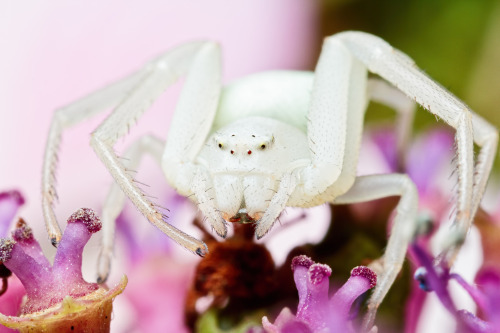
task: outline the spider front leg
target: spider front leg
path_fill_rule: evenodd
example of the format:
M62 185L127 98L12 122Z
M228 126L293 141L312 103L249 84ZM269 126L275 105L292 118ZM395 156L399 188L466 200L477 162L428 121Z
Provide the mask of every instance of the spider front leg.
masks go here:
M322 76L325 83L334 82L333 76L344 64L359 63L365 68L379 75L421 105L444 120L456 130L458 188L457 211L454 226L447 244L443 244L442 258L451 264L457 253L473 220L486 186L487 179L491 169L496 150L498 139L498 131L483 119L468 109L466 105L420 71L409 57L396 50L380 38L360 32L345 32L326 39L316 74L319 83ZM409 230L416 227L416 220L409 220L407 230L403 232L396 230L391 233L386 254L384 258L384 270L379 277L380 284L370 299L370 308L364 322L364 329L369 330L373 323L377 307L384 297L403 261L410 235L415 231ZM338 180L318 197L328 199L342 193L338 189L347 189L351 185L352 171L355 167L358 146L353 150L347 149L351 141L357 141L358 136L357 127L349 126L349 121L358 123L359 114L355 113L352 117L340 119L347 122L347 135L354 140L345 140L346 146L343 156L342 171ZM361 79L352 75L348 78L349 86L359 85ZM480 152L474 166L473 142L480 146ZM318 105L329 99L322 93L318 93ZM416 216L404 213L397 214L409 219ZM320 117L310 123L317 123ZM355 87L348 91L356 92ZM344 175L350 173L349 178ZM376 195L377 190L371 193Z
M364 330L369 331L373 325L376 311L400 270L405 257L407 247L415 229L418 200L415 185L405 175L385 175L356 178L356 172L365 110L368 100L372 98L394 107L401 112L408 106L408 102L396 103L388 95L394 95L394 91L383 84L376 87L371 83L367 88L367 69L359 60L353 57L348 49L338 40L326 40L316 70L311 106L309 112L308 135L311 154L311 165L305 168L301 174L303 186L299 187L301 194L292 196L292 201L302 206L324 203L324 202L341 203L365 201L392 195L403 196L397 208L397 216L385 251L383 271L379 272L377 286L369 302L369 310L365 322ZM326 164L325 162L335 165L337 169L321 171L325 175L330 171L330 177L334 177L333 182L328 176L324 177L314 169L316 165Z
M102 242L97 265L97 282L101 283L106 281L110 272L112 258L114 250L114 243L116 220L123 209L126 197L118 184L115 181L111 186L103 205L102 218ZM160 166L162 153L164 149L165 143L162 139L152 135L144 135L131 144L122 155L125 160L126 171L130 173L136 171L144 155L147 154L151 155L156 163Z
M129 127L150 105L162 93L180 76L186 75L184 87L173 118L163 158L163 169L170 183L174 185L188 183L193 179L194 175L176 178L175 173L194 160L208 134L215 114L221 88L220 51L215 43L190 43L174 49L154 61L148 66L149 74L97 129L92 135L91 145L121 188L143 215L154 225L176 242L192 252L204 257L208 250L204 243L181 231L164 221L164 216L158 209L142 192L134 182L113 150L113 143L127 132Z
M148 220L171 238L189 250L203 256L207 251L206 244L186 234L165 222L163 216L157 208L139 189L113 150L114 142L120 137L127 133L129 128L135 121L163 91L180 77L186 75L185 91L198 91L199 99L193 102L198 114L204 115L194 119L201 119L201 126L195 127L191 126L191 131L186 130L188 137L192 137L192 131L198 131L201 136L208 133L215 114L220 88L220 54L217 44L206 42L195 42L175 48L147 65L140 71L123 80L109 86L57 112L52 123L46 150L43 175L43 207L49 234L55 245L61 232L52 209L55 196L54 173L56 167L58 146L63 129L72 125L111 106L118 105L111 114L92 135L91 144L121 189ZM194 144L181 146L191 152L191 155L201 148ZM174 143L182 142L183 138L177 138Z
M462 102L441 86L433 81L417 68L413 61L407 56L376 36L359 32L346 32L331 36L325 43L342 43L354 57L366 65L370 71L378 74L426 109L441 118L448 124L456 129L457 163L458 186L457 211L454 224L448 240L443 246L442 259L452 263L472 223L484 192L489 174L490 174L498 142L498 133L497 129L473 112ZM473 146L475 142L480 147L480 151L475 162Z
M45 150L42 173L42 209L47 231L52 244L56 247L62 235L61 230L54 212L54 206L58 199L55 183L59 149L62 133L65 129L69 128L117 104L121 100L142 80L146 73L143 71L139 71L88 96L70 105L57 110L53 115Z
M398 63L393 66L385 64L384 69L397 68L396 73L388 73L376 71L371 66L371 61L385 59L378 48L363 50L373 52L368 56L358 57L349 43L345 42L342 34L326 39L317 67L309 114L308 135L311 154L311 165L301 171L301 183L296 194L292 195L290 205L306 206L326 202L347 202L369 200L390 195L401 195L402 199L397 211L397 218L390 236L384 259L383 269L380 273L378 286L369 302L369 310L364 322L364 329L369 330L373 324L377 308L392 284L403 263L408 244L416 228L416 218L417 197L415 187L405 176L399 176L359 179L355 182L357 164L364 110L367 101L370 97L390 105L391 101L383 98L384 94L375 94L366 87L367 68L377 73L408 95L414 96L400 87L407 78L401 73L407 70L419 78L409 77L414 89L422 88L418 85L423 84L424 89L417 92L428 97L445 90L432 90L439 86L415 69L408 57L402 55L390 48L390 55L398 57ZM464 106L453 118L448 113L445 119L452 120L457 130L457 142L459 157L460 196L459 210L471 213L472 197L472 116L479 125L474 127L475 135L477 127L482 138L477 141L483 143L490 142L490 147L484 146L480 155L479 173L489 172L492 160L491 149L495 149L497 136L495 131L490 131L483 123L479 124L478 117L467 111ZM458 101L448 93L437 105ZM374 37L369 37L367 41L362 41L355 46L362 48ZM464 229L464 216L459 224ZM484 178L478 178L479 183L485 183ZM330 171L322 166L331 165ZM393 79L396 74L401 76L397 80ZM416 98L417 102L422 103L421 99Z

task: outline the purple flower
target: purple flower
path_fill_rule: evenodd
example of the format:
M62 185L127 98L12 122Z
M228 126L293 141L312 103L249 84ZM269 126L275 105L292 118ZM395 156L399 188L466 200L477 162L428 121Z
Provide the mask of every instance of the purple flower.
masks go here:
M435 293L445 308L457 319L458 325L458 332L489 333L496 333L500 332L500 315L498 311L500 304L500 274L494 270L485 270L480 272L475 279L479 289L469 284L459 275L455 273L451 273L446 263L441 262L439 265L435 265L431 257L424 249L414 243L410 249L421 266L415 273L415 280L417 280L422 290ZM448 290L448 282L452 279L456 281L461 287L465 289L477 305L484 317L483 319L465 310L457 309L455 304Z
M292 268L299 297L299 302L296 315L292 314L288 308L283 309L273 324L265 316L262 321L264 328L268 333L309 332L355 332L349 314L353 302L362 294L376 285L376 274L368 268L363 266L358 266L351 271L351 276L348 280L332 297L328 297L329 279L331 268L326 265L314 263L310 258L303 255L294 258L292 262Z
M107 290L94 283L87 282L83 279L81 271L82 259L82 251L92 234L100 230L101 224L100 220L92 210L84 208L74 213L68 220L68 224L57 250L53 266L43 254L39 244L34 238L30 228L21 218L12 234L12 238L0 238L0 260L22 283L26 291L26 299L19 312L19 317L0 315L0 323L8 327L21 330L38 331L79 331L108 332L111 318L112 302L113 298L122 292L126 284L126 278L122 279L121 283L111 290Z

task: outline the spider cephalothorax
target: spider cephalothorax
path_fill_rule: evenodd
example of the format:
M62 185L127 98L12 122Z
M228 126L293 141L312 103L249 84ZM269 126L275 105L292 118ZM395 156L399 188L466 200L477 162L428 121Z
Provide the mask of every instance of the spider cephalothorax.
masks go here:
M226 221L230 221L238 216L256 221L260 220L266 211L273 196L278 190L281 177L285 172L291 172L301 162L305 164L310 154L305 133L290 125L274 119L259 117L248 117L236 121L216 131L201 150L196 162L208 169L213 185L209 195L215 200L215 205Z

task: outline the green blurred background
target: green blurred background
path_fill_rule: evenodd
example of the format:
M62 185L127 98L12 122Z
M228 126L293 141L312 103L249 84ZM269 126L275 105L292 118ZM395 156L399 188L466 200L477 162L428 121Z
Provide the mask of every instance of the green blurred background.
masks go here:
M364 0L322 0L320 12L321 24L316 45L315 55L319 55L323 37L345 30L359 30L369 32L381 37L411 57L422 70L465 102L473 110L500 128L500 112L497 111L500 105L500 0L386 0L382 1ZM347 210L339 210L336 205L334 233L338 239L327 244L338 244L340 239L351 239L334 255L323 260L348 278L348 267L352 267L353 263L345 264L346 258L357 260L382 250L385 245L384 228L365 230L367 226L357 229L356 222L351 220ZM398 279L384 301L379 311L379 318L389 331L400 332L404 331L404 307L409 291L410 272L406 264L401 273L405 278ZM394 111L376 104L371 104L365 118L368 123L386 121L393 123L395 116ZM418 131L436 125L436 118L428 112L420 108L416 111L414 128ZM495 166L496 176L500 170L500 160L497 153ZM383 215L374 225L383 225L388 217ZM382 233L377 240L373 235L381 231Z
M322 37L344 30L360 30L370 32L381 37L413 58L421 69L467 103L474 110L500 128L500 114L497 110L500 103L500 0L386 0L382 1L364 0L324 0L320 2L321 26L316 51L319 55ZM435 124L435 118L427 112L418 111L416 117L416 129ZM392 117L393 113L377 106L367 113L368 120ZM496 168L500 165L497 158Z

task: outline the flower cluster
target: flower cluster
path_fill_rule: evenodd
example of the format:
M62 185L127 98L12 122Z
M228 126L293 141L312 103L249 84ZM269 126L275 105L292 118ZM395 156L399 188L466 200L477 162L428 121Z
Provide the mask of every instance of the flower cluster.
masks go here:
M480 272L476 277L476 284L480 287L478 288L469 284L459 275L455 273L451 273L449 268L446 263L442 262L438 264L434 264L431 256L426 251L414 243L410 249L422 266L415 271L415 280L417 280L421 289L428 292L435 292L442 304L450 313L454 315L458 323L458 332L485 333L495 333L500 332L500 315L497 308L500 304L500 274L494 270L485 270ZM470 296L478 306L484 318L483 319L466 310L461 309L457 309L448 289L448 283L453 279L468 292Z
M7 327L14 328L21 331L40 332L86 331L91 332L107 332L111 321L112 299L122 292L126 284L126 278L122 279L121 283L109 290L94 283L87 282L83 279L81 271L82 261L82 251L92 234L100 230L101 226L100 220L92 210L83 208L72 214L68 220L68 224L57 250L53 266L44 255L39 244L33 236L31 229L21 218L17 224L11 238L0 238L0 262L22 282L26 293L26 297L19 311L19 316L12 316L0 315L0 323Z
M329 286L329 278L332 269L327 265L315 263L307 256L302 255L294 258L292 262L292 267L295 282L299 296L299 302L296 315L292 314L288 308L284 308L276 319L273 325L267 317L263 317L263 326L267 333L295 332L356 332L350 320L349 312L354 301L361 295L376 285L376 274L367 267L361 266L354 268L351 272L351 276L345 284L330 298L328 294Z

